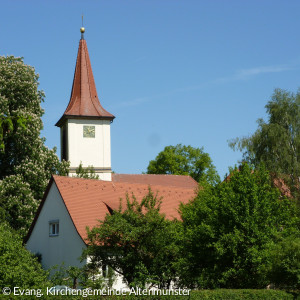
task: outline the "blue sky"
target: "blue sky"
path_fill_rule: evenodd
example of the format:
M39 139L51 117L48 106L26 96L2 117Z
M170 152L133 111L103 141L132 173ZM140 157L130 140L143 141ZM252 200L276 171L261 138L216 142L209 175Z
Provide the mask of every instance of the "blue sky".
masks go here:
M112 154L112 169L119 173L140 173L146 170L148 163L166 146L180 143L204 148L205 152L209 153L219 173L223 177L230 166L234 166L241 157L241 153L232 151L228 146L228 140L253 133L257 127L256 119L266 116L264 107L276 87L296 92L300 84L300 1L255 1L147 0L90 0L86 1L68 0L35 1L29 0L1 1L0 23L1 29L0 55L23 56L26 63L35 67L40 76L40 88L46 92L46 99L42 106L45 110L43 135L46 139L46 145L51 148L57 145L59 153L59 129L54 126L63 113L69 101L80 35L81 15L84 14L85 37L88 47L99 98L104 108L116 116L111 128Z

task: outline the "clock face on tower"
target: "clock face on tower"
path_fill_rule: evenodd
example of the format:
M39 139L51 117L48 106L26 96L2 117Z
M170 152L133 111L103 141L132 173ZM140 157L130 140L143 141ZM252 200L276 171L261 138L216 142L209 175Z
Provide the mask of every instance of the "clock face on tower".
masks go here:
M86 138L95 138L95 126L85 126L84 124L83 129L83 137Z

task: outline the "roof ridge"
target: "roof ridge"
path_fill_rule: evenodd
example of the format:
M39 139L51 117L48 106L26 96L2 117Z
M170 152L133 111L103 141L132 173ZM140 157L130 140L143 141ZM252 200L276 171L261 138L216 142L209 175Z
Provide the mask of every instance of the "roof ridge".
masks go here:
M173 174L139 174L123 173L113 173L116 175L127 175L140 176L144 176L142 175L147 176L176 176L180 177L178 176L185 177L189 177L193 178L189 175Z
M99 185L104 184L112 185L115 188L119 186L126 185L134 186L153 187L155 188L160 187L166 189L169 187L171 188L180 189L184 188L185 189L189 189L191 190L196 188L199 186L191 187L185 187L173 185L155 184L144 183L136 182L122 182L110 181L95 179L85 178L75 177L61 176L57 175L53 175L54 180L58 179L69 180L75 180L91 182L91 181L99 183Z

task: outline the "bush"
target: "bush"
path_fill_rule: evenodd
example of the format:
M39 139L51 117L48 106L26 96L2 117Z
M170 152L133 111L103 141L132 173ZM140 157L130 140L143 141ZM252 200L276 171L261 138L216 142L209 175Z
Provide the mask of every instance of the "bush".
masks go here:
M48 273L42 269L40 263L38 263L37 258L34 258L32 254L23 247L22 241L18 234L11 230L8 225L2 223L0 226L0 290L4 287L8 287L12 289L15 287L20 287L21 289L32 288L41 288L46 286Z
M249 300L253 300L257 299L262 300L264 299L269 300L277 299L283 300L294 299L293 295L283 291L259 289L261 290L249 289L243 289L239 290L231 289L215 289L217 290L212 290L192 291L190 299L197 299L224 300L233 300L238 299Z
M135 295L127 296L102 296L101 299L112 300L118 300L122 299L127 300L133 299L146 300L188 300L200 300L204 299L217 300L234 300L238 299L249 300L284 300L295 299L293 295L283 291L273 290L258 290L244 289L240 290L224 289L218 289L216 290L205 290L191 291L190 296L133 296ZM63 300L72 299L74 300L91 299L93 300L100 299L100 296L90 296L86 298L82 296L52 296L44 294L43 299L50 299ZM36 296L29 296L25 299L36 299ZM19 299L17 296L9 298L12 299Z
M276 288L295 290L300 290L300 238L297 236L290 236L277 243L270 248L271 269L269 273L269 277L272 283L275 284Z

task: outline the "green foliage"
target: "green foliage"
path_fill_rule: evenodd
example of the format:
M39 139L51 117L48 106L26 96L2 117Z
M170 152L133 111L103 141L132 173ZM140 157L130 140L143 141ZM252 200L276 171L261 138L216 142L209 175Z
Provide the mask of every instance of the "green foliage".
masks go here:
M114 211L111 215L107 215L104 221L100 221L99 225L88 231L88 247L85 252L85 256L89 256L91 262L96 268L100 268L103 264L109 266L116 271L123 275L128 285L143 287L147 284L164 288L170 285L171 280L175 281L176 277L176 271L174 266L178 253L178 237L180 225L177 221L172 221L166 220L164 215L160 214L160 206L161 200L149 190L148 194L143 198L141 202L137 201L133 194L131 198L127 195L126 200L126 206L123 210L121 203L118 210Z
M59 264L61 265L55 265L50 268L49 271L50 276L49 277L51 284L51 286L61 286L65 285L67 286L71 286L72 282L70 281L68 277L67 272L68 269L66 268L64 263Z
M88 179L99 179L99 175L96 174L93 166L90 166L86 168L83 168L81 161L80 164L76 170L76 177Z
M27 155L27 153L32 153L34 148L40 146L40 141L39 136L42 125L41 117L43 113L40 103L44 100L44 92L38 90L38 76L35 72L34 68L24 64L22 58L8 57L0 57L0 100L1 114L10 118L19 117L30 118L31 122L24 128L20 127L15 131L11 131L4 137L5 149L5 153L1 153L1 160L0 171L1 177L13 174L13 169L15 165L19 165Z
M284 239L278 243L274 244L270 247L270 254L271 268L268 275L271 281L275 286L277 288L293 290L300 290L300 238L298 233L298 236L290 236Z
M13 231L5 224L1 222L0 227L0 287L10 287L11 289L16 286L23 288L42 288L47 285L47 278L48 274L43 270L41 266L28 250L26 250L22 244L22 241L19 235Z
M157 295L147 296L145 295L137 296L133 293L130 295L112 295L102 296L102 297L98 295L89 295L87 292L83 291L82 294L72 296L70 295L46 295L46 291L44 289L42 299L45 299L66 300L70 299L75 300L89 299L96 300L102 299L109 300L131 300L135 299L144 300L179 300L198 299L197 296L194 298L186 296L166 295ZM34 295L32 296L27 296L23 299L30 300L36 300L38 297ZM4 299L20 299L20 296L14 296L10 295L9 298L6 296L2 298ZM277 299L279 298L271 298L271 300L273 299ZM287 299L294 299L292 298L286 298ZM245 298L247 299L245 300L249 299L251 298ZM252 298L255 299L259 299L257 298ZM284 298L280 298L280 299L284 299Z
M80 278L80 285L81 285L86 288L97 289L111 288L113 284L115 281L116 277L114 273L110 267L108 272L104 275L102 270L98 268L98 265L91 262L83 267L82 270L82 274ZM105 264L103 267L106 268Z
M71 266L66 268L63 262L61 265L57 265L51 268L50 272L51 276L50 278L52 286L67 286L74 289L78 288L101 289L107 288L111 288L115 280L115 275L111 268L108 269L107 276L104 277L102 273L98 267L94 264L87 264L80 268L79 267Z
M283 291L261 289L263 290L247 289L236 290L230 289L218 289L214 290L209 290L193 291L192 290L190 300L196 299L199 300L203 299L226 300L241 300L239 299L248 300L289 300L289 299L293 300L294 296Z
M0 151L5 151L4 136L5 136L10 132L11 132L15 129L17 129L20 125L24 130L25 128L25 124L30 120L28 120L23 117L16 116L14 117L9 117L5 115L2 113L0 116Z
M273 290L232 290L218 289L216 290L191 290L189 296L183 295L178 296L174 295L161 295L137 296L133 295L119 296L106 296L101 298L108 300L128 300L132 299L147 300L200 300L204 299L217 300L241 300L239 299L248 300L291 300L295 299L293 295L289 293L283 291ZM85 299L85 297L80 295L76 296L66 296L62 295L60 296L55 296L55 299L58 300L70 299L77 300ZM88 299L98 300L100 296L88 296ZM43 299L53 299L53 296L49 295L47 297L44 293ZM36 296L27 296L26 299L36 299ZM10 299L19 299L19 296L12 297L12 295Z
M60 163L56 153L56 149L50 150L44 145L45 139L40 137L40 132L43 126L41 119L43 114L43 110L40 105L44 100L44 92L38 89L38 76L32 66L25 65L22 58L16 58L12 56L5 57L0 56L0 116L1 124L0 141L3 145L0 154L0 192L0 201L4 206L6 217L12 227L17 229L20 228L25 232L32 220L33 212L36 208L37 203L41 200L46 187L52 174L58 174L65 175L68 171L68 163L64 161ZM21 221L11 222L17 213L23 213L18 217L25 219L19 224L15 224ZM16 212L11 215L13 206L16 208ZM10 186L5 186L7 182ZM9 204L10 200L14 203ZM28 210L28 214L24 213Z
M28 183L24 181L22 175L12 175L4 178L0 183L0 205L3 211L3 215L2 220L7 222L13 229L18 230L21 235L25 236L30 225L37 208L38 204L36 199L35 199Z
M72 285L70 286L74 289L78 288L78 282L80 277L82 273L82 269L77 267L71 266L70 266L67 271L68 276L72 281Z
M181 209L185 236L185 240L181 264L181 283L188 286L206 288L265 288L270 282L265 273L270 263L268 249L268 245L274 241L280 236L287 236L292 232L298 232L295 206L287 198L280 199L279 191L272 187L270 177L264 169L252 170L247 164L243 164L240 170L232 170L229 179L214 187L206 186L200 191L196 199L188 205L182 205Z
M155 159L156 160L151 160L148 166L147 171L148 174L164 174L185 175L189 175L193 178L198 182L208 182L212 184L219 182L219 177L209 155L203 151L203 148L194 148L190 146L186 146L179 144L175 146L168 146L164 148L164 150L159 153Z
M74 289L78 288L78 284L79 280L83 277L83 268L80 268L72 266L66 268L63 262L61 265L56 265L51 268L50 272L51 276L50 275L51 285L54 286L67 286Z
M294 196L299 198L300 176L300 89L296 95L280 89L276 89L271 99L266 106L269 119L267 123L261 119L258 120L258 128L254 134L248 137L238 138L230 142L230 146L234 149L244 151L243 155L245 160L258 167L262 162L266 167L274 176L282 178L288 185Z

